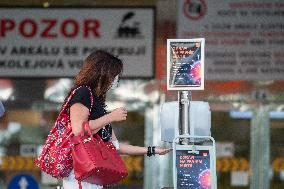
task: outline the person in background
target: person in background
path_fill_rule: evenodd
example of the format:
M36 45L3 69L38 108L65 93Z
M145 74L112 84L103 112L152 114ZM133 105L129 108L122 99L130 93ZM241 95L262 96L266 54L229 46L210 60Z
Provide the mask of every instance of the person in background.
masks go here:
M0 118L4 115L5 111L5 109L1 101L0 102Z
M80 86L84 86L77 90L69 102L70 111L70 118L72 131L75 136L80 135L83 121L88 121L93 134L98 133L102 140L107 141L112 141L117 150L122 154L133 155L144 155L151 156L156 154L163 155L171 151L172 150L159 147L145 147L135 146L119 142L112 127L111 123L123 121L127 119L127 111L125 108L121 107L115 109L109 113L106 112L106 107L105 103L107 90L117 87L119 79L123 69L123 64L120 59L107 52L99 50L91 53L84 61L84 63L80 71L74 81L74 86L71 91ZM63 179L63 187L66 189L78 189L78 183L74 175L74 170L72 170L69 176ZM85 182L82 182L82 189L100 189L104 187L98 185ZM93 95L93 106L91 107L90 92L88 86L91 90ZM89 109L92 109L89 116Z

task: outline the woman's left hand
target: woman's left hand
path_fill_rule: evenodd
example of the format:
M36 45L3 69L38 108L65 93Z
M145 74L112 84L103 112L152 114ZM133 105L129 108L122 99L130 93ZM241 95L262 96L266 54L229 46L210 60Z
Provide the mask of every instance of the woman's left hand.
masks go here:
M155 154L164 155L170 152L171 151L173 150L171 148L167 148L155 147Z

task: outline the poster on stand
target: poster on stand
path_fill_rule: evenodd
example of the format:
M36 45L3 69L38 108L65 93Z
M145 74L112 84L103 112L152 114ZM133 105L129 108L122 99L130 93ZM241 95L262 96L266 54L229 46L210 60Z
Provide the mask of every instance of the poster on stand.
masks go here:
M184 150L177 150L176 153L176 159L177 177L177 181L176 185L178 189L212 189L211 184L210 163L210 157L209 150L199 150L192 153L192 151Z
M204 90L204 52L205 38L197 38L195 39L168 39L167 42L167 90Z

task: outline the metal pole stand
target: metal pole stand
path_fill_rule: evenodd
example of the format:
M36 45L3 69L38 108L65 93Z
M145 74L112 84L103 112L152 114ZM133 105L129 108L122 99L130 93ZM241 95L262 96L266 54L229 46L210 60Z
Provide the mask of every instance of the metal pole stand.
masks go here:
M217 189L216 164L216 153L215 140L210 136L197 136L189 134L195 131L190 131L189 127L190 121L190 111L191 91L179 91L178 95L179 103L179 136L175 137L173 141L173 167L174 189L193 189L200 188L213 189Z
M191 97L191 91L180 91L178 92L179 110L179 135L184 135L189 136L190 131L189 130L189 123L190 125L189 118L190 105ZM179 144L188 144L188 138L180 138Z

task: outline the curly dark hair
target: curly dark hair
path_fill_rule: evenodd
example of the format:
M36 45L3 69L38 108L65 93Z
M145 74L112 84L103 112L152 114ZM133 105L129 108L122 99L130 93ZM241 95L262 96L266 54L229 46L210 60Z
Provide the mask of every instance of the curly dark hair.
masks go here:
M117 75L121 75L123 68L123 64L121 60L117 57L105 51L99 50L93 52L85 59L82 67L78 74L75 77L74 81L74 85L71 91L79 86L89 86L91 89L94 95L98 96L102 103L105 103L106 93L110 88L113 81Z

